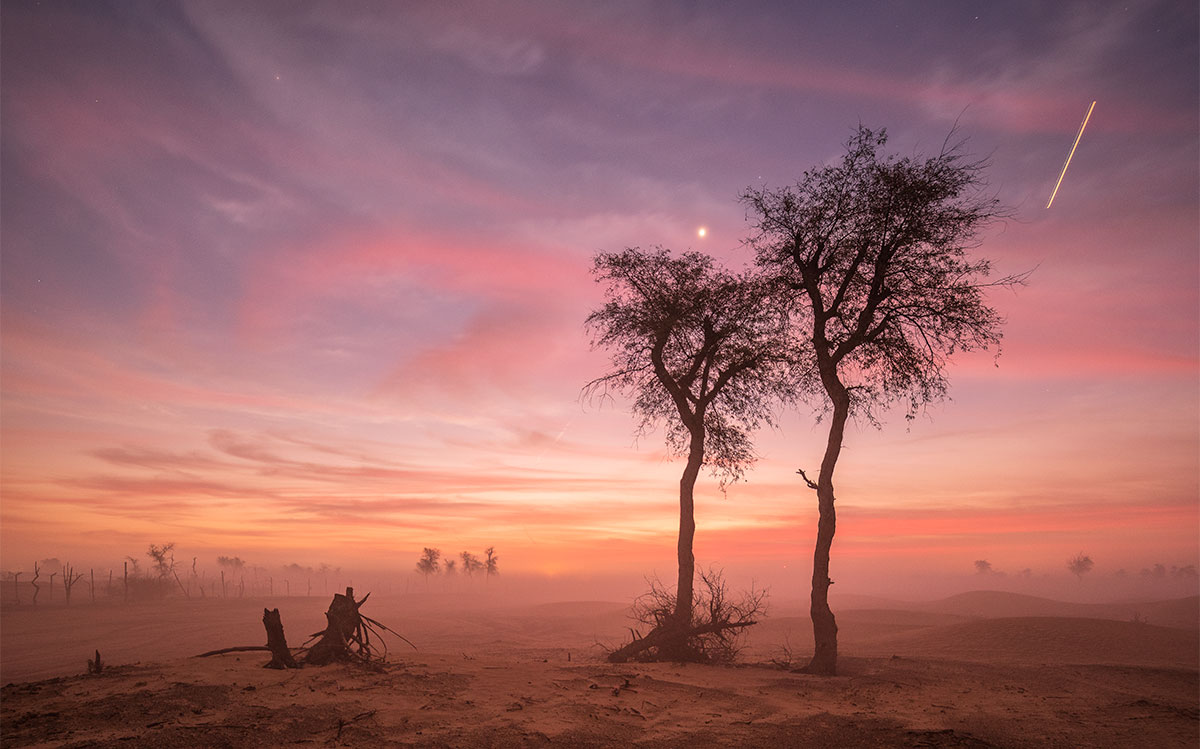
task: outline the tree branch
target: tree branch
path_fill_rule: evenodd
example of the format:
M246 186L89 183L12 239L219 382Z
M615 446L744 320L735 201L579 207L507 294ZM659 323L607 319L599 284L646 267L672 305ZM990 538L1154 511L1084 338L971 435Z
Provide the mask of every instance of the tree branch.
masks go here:
M799 474L805 482L807 486L815 491L819 488L817 483L815 483L808 477L803 469L797 469L797 474Z

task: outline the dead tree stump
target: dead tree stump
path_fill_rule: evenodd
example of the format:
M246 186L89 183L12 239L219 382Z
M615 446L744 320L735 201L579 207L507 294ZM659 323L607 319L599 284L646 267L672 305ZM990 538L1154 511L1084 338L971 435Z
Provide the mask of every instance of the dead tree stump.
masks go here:
M415 649L415 645L398 633L370 617L360 614L359 609L369 599L369 594L359 601L354 600L353 589L348 587L345 594L335 594L326 614L327 626L325 630L316 633L297 651L303 651L302 663L321 666L334 662L356 660L369 665L386 661L387 647L382 641L382 632L389 632ZM280 668L298 668L302 665L295 660L285 638L279 610L264 609L263 622L268 638L267 646L241 646L224 648L203 653L194 657L208 657L225 653L270 650L273 659L263 667ZM372 645L371 634L376 636L378 644ZM315 645L308 646L315 638L321 638Z
M264 608L263 621L267 636L267 646L272 654L272 660L263 667L276 669L297 668L301 667L293 657L287 644L278 608L271 610Z
M322 638L310 648L305 658L305 664L324 665L332 662L349 660L352 655L350 648L351 643L358 644L359 655L365 654L366 644L363 640L363 622L358 609L365 602L367 597L358 602L354 600L353 588L347 587L345 594L335 594L326 613L327 625L325 631L315 634Z

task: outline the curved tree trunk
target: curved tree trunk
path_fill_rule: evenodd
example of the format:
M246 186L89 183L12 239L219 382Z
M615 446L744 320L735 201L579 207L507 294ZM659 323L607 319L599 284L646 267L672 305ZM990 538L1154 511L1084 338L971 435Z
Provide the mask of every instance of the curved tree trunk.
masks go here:
M809 673L835 676L837 660L837 625L828 601L828 592L832 581L829 576L831 548L836 529L836 517L833 474L841 449L845 426L849 412L849 395L842 383L834 376L822 378L834 405L826 449L821 465L817 489L819 512L818 530L814 556L810 613L813 625L815 649L813 658L805 669Z
M693 547L695 531L694 508L694 489L703 461L703 447L704 437L702 427L693 434L690 445L688 460L680 481L680 522L677 548L678 554L678 582L674 617L680 628L690 627L694 595L694 556Z

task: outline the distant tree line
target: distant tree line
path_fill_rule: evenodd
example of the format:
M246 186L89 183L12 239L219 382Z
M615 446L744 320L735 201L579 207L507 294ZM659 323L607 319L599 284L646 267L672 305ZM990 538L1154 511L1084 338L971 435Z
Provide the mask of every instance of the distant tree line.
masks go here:
M428 583L428 577L439 574L456 575L460 572L468 577L481 573L488 578L499 574L498 565L499 559L494 546L485 549L483 560L468 551L461 551L457 556L444 556L439 548L425 546L416 564L416 571L423 575Z

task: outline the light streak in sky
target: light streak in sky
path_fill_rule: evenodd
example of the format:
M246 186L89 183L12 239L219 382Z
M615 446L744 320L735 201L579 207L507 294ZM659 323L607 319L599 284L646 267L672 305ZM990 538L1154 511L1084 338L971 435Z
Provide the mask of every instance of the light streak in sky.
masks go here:
M1060 186L1073 156L1097 101L1093 101L1088 110L1078 132L1077 136L1065 162L1055 187L1046 206L1047 209L1051 207Z

